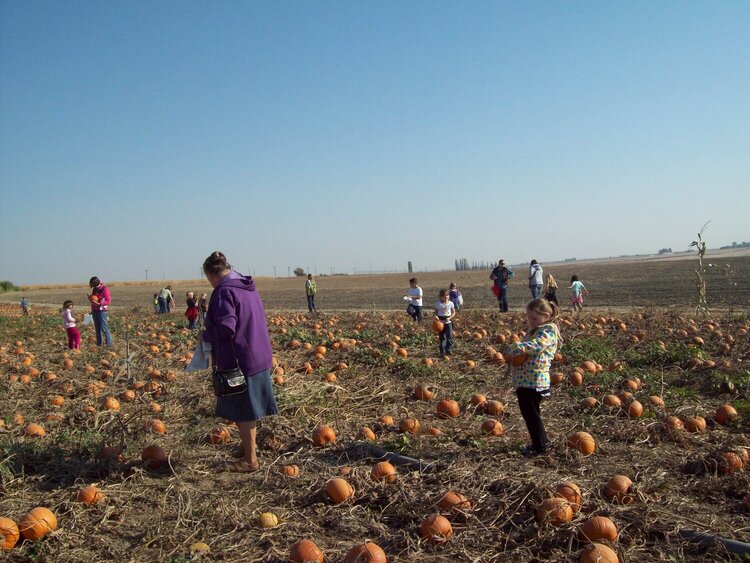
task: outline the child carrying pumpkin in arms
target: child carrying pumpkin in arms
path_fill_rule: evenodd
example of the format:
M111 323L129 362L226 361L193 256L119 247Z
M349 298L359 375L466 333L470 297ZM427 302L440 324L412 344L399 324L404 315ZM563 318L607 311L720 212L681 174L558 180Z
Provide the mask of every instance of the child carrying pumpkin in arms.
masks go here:
M550 367L561 341L559 329L555 322L559 312L558 306L543 298L532 300L527 306L526 312L529 325L529 332L521 341L510 345L507 350L513 383L516 389L520 409L530 435L532 444L521 449L523 455L538 455L547 452L548 441L541 415L541 400L550 396Z

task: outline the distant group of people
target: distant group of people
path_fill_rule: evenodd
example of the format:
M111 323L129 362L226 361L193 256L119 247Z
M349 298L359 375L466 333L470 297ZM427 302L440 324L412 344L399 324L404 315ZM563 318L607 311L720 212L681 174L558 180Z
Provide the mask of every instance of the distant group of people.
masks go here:
M206 316L208 304L208 297L206 293L201 294L200 297L196 297L194 292L190 291L186 293L186 310L184 314L188 321L188 328L193 329L197 327L199 323L202 323ZM171 285L168 285L158 292L153 294L153 298L154 312L158 314L170 314L172 310L176 305Z

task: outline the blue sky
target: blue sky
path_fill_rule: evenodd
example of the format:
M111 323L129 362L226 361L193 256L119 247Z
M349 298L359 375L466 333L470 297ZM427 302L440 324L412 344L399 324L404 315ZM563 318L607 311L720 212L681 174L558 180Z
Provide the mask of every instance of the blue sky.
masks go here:
M299 265L323 273L404 268L410 259L418 270L450 268L457 256L475 260L541 261L685 249L703 222L713 220L705 236L712 247L750 238L750 2L183 2L79 2L1 1L0 6L0 278L23 284L85 281L93 274L109 281L151 278L195 278L207 254L220 248L239 269L265 275Z

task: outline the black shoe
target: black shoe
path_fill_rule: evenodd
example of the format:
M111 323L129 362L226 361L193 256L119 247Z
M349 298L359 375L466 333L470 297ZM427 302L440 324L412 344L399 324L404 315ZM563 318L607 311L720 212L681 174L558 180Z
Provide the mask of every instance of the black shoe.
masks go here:
M532 445L521 446L520 451L521 455L525 457L534 457L547 454L549 450L543 449L545 450L539 450L535 449Z

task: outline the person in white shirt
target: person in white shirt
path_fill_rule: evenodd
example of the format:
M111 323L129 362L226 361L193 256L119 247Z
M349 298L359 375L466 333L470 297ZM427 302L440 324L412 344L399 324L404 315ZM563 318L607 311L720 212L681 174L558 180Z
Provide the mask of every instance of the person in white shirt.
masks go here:
M63 322L68 338L68 348L74 350L80 349L80 345L81 339L80 334L76 326L76 320L72 313L73 303L71 300L67 300L63 303L62 316Z
M544 283L543 270L541 266L535 258L530 262L528 280L529 278L529 287L531 291L532 299L536 299L540 297Z
M452 323L451 319L455 316L456 312L454 304L449 298L449 291L446 289L441 289L439 293L439 299L435 304L435 317L443 323L443 328L439 335L439 353L441 357L451 355L453 343L452 334Z
M417 278L412 278L409 280L410 288L408 292L408 296L411 300L407 309L408 314L417 322L421 322L423 317L422 315L423 303L423 293L422 288L417 285Z

